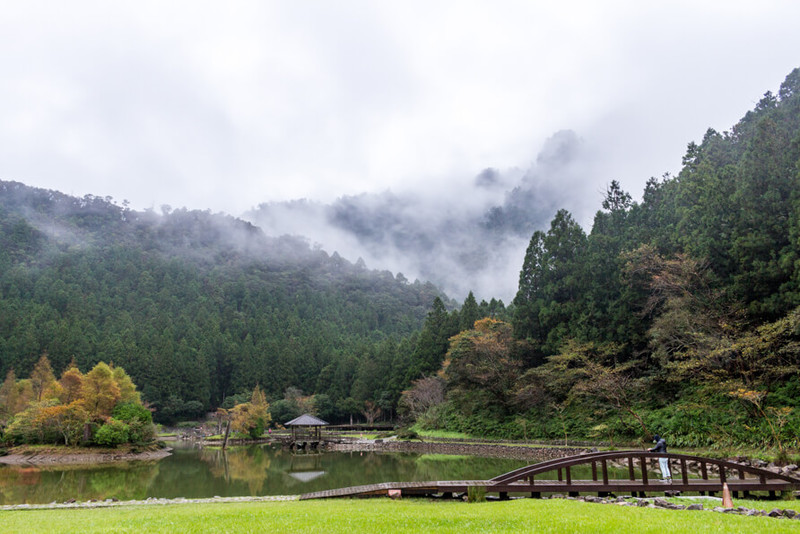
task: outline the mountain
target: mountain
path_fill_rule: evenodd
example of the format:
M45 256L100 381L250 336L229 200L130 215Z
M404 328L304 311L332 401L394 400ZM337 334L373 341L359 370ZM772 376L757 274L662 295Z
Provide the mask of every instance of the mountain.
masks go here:
M638 203L616 181L610 184L588 234L568 210L559 210L546 229L533 232L523 262L510 325L483 322L451 339L443 370L448 401L420 418L456 431L514 436L533 435L562 439L579 436L606 440L644 438L658 432L674 446L770 446L786 461L788 448L796 449L800 423L800 135L800 68L788 74L776 95L769 92L727 132L708 130L700 143L689 142L680 174L649 180Z
M112 199L88 195L81 198L0 180L0 374L13 368L18 376L26 376L41 355L46 354L59 374L74 357L84 372L100 361L112 362L127 370L147 401L157 408L156 417L194 417L259 384L273 400L282 398L287 388L328 396L331 417L359 411L365 400L380 400L390 408L406 385L410 336L419 330L435 298L453 305L432 283L410 282L401 275L367 269L363 262L351 263L335 253L331 255L297 237L268 237L255 225L226 215L186 209L138 212L115 204Z
M488 168L468 180L437 190L432 185L428 190L399 193L388 191L382 193L344 196L329 204L300 200L262 204L242 216L272 235L304 235L327 250L335 250L347 258L363 258L369 265L379 265L414 278L430 280L450 294L462 298L472 291L481 298L511 299L515 293L525 246L533 231L545 227L555 212L564 205L590 216L584 189L580 186L588 175L590 156L582 141L572 130L559 131L546 141L536 159L527 170L511 169L503 171Z

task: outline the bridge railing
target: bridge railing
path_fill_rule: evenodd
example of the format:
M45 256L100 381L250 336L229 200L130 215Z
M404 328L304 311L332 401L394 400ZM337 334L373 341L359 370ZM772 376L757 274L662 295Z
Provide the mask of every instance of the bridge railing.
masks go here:
M717 459L672 453L661 453L632 450L622 451L600 452L579 455L542 462L518 469L491 479L492 485L520 483L535 485L535 476L548 472L557 471L559 481L564 481L568 485L572 483L572 468L581 465L591 465L592 481L609 484L609 464L627 464L629 481L640 480L645 485L649 485L648 463L653 459L668 458L671 472L679 474L679 478L673 475L674 479L688 486L690 476L689 463L699 467L699 475L702 480L710 480L709 475L712 470L716 470L720 486L728 481L728 472L735 476L735 480L745 480L749 474L751 479L757 478L766 489L768 480L777 480L800 486L800 478L755 467ZM679 469L674 469L676 462Z

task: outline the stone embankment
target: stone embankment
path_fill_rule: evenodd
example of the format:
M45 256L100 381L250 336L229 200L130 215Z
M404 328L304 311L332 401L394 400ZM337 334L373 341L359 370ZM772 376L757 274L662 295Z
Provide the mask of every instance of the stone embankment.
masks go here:
M484 443L440 442L429 442L386 440L356 440L354 441L334 443L330 442L326 444L326 450L341 452L401 452L406 453L464 455L542 461L589 452L587 448L553 447L534 447Z
M130 452L94 452L64 453L48 451L38 452L14 453L0 457L0 464L25 466L30 465L40 466L74 464L98 464L131 461L146 461L159 460L170 455L172 451L171 447L157 450L136 453Z

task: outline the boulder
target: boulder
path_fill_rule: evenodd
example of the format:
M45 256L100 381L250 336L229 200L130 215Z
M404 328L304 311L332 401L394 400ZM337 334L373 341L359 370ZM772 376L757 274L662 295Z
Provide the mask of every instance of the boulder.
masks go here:
M666 500L662 498L659 497L654 499L653 504L657 507L663 508L667 508L671 506L671 503Z

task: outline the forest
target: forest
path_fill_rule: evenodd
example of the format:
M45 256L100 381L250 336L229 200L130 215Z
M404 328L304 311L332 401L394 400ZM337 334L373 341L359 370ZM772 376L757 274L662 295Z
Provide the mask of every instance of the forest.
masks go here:
M520 272L518 292L512 303L477 301L471 292L462 304L452 301L436 287L329 254L298 236L269 237L252 224L222 214L169 208L137 212L106 197L73 197L12 182L0 182L0 374L29 375L44 354L61 373L74 359L82 370L104 361L124 368L140 389L143 403L154 410L154 420L167 423L200 417L218 408L231 408L252 398L255 388L263 390L274 423L308 411L333 422L383 420L483 435L522 438L621 440L644 439L659 432L677 446L747 445L797 449L800 421L800 69L793 70L775 94L769 92L727 132L708 130L700 143L689 143L678 175L649 179L639 202L613 180L588 232L565 210L558 210L548 227L533 232Z
M482 320L452 336L437 377L418 381L402 398L421 424L477 434L613 440L637 438L646 440L655 433L668 436L673 445L713 447L742 444L797 450L800 431L800 131L800 69L793 70L775 95L769 92L728 132L708 130L700 143L689 143L679 175L649 180L639 203L612 180L588 235L566 210L558 210L548 229L532 233L508 321Z
M415 340L432 302L437 298L451 309L456 305L430 283L410 282L401 274L367 269L362 261L349 262L335 253L331 255L297 237L269 238L253 225L226 215L162 207L161 213L133 211L104 197L74 197L13 182L0 182L0 373L27 377L44 354L58 375L73 361L85 372L102 360L126 369L159 423L199 418L219 407L230 408L250 398L254 387L259 386L272 404L279 421L309 407L332 421L362 418L365 410L392 419L398 398L416 370L412 357Z

